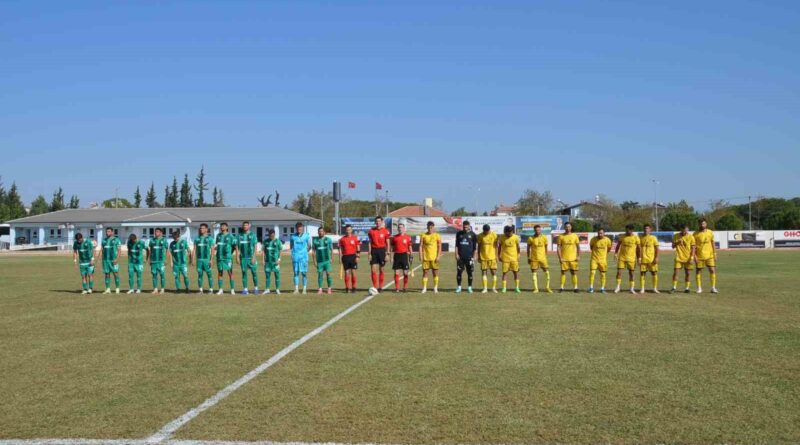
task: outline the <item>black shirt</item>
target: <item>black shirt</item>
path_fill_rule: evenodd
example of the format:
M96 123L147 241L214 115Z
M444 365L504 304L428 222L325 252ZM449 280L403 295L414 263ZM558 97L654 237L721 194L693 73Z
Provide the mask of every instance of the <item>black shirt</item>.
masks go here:
M458 250L459 257L465 259L473 257L477 247L477 237L474 232L462 230L456 233L456 247Z

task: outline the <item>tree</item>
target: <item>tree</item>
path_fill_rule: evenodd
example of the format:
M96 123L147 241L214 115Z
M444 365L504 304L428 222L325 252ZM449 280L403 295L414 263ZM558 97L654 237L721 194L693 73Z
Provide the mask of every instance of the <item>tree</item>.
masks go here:
M188 174L185 174L183 182L180 188L179 200L178 205L181 207L193 207L192 188L189 181Z
M26 210L19 193L18 188L15 182L12 182L12 186L7 193L5 199L7 218L9 220L25 217L26 215Z
M157 198L155 190L154 185L151 181L151 185L147 193L145 200L145 202L148 208L153 208L158 207L158 206Z
M683 224L687 224L691 230L697 230L697 214L692 211L677 209L672 210L668 210L666 214L661 218L660 225L660 230L673 231L680 231Z
M621 209L625 212L632 210L641 208L641 206L639 202L631 201L623 201L620 205Z
M139 186L138 185L134 194L134 205L136 208L140 208L142 203L142 195L141 195Z
M740 230L744 228L744 222L737 214L729 213L724 215L717 220L714 226L715 230Z
M196 183L194 187L198 194L197 202L195 203L196 207L202 207L206 206L204 195L204 193L208 188L209 184L205 181L205 177L204 166L202 166L200 171L196 177Z
M587 220L577 219L568 221L572 224L573 232L588 232L593 231L593 224Z
M304 193L300 193L291 203L289 206L289 209L302 214L307 214L307 199Z
M676 210L686 211L694 213L694 208L688 204L686 200L682 200L678 202L672 202L667 204L667 211Z
M764 222L764 228L770 230L791 230L800 229L800 209L796 208L788 209L773 214Z
M32 203L30 212L30 216L48 213L50 208L44 196L40 194Z
M164 207L174 207L170 205L172 201L169 185L165 186L164 197Z
M124 198L110 198L102 201L101 207L106 208L134 208L134 205L128 200Z
M553 210L554 204L554 199L550 191L539 192L531 189L526 189L516 203L517 212L522 215L532 215L549 214Z
M65 205L63 189L60 186L53 194L53 196L49 206L49 212L59 211L65 209Z
M80 203L79 199L77 195L72 195L68 206L71 209L79 209L80 207Z
M169 198L169 203L165 203L165 207L179 207L179 190L177 180L174 175L172 185L168 192Z
M432 206L435 208L439 209L443 209L444 208L444 204L443 200L439 199L433 199L432 202Z
M220 188L215 187L214 190L214 201L213 205L216 207L225 207L224 196L223 190Z
M452 217L453 216L461 216L459 217L468 216L473 216L473 213L467 211L464 206L458 208L451 212Z

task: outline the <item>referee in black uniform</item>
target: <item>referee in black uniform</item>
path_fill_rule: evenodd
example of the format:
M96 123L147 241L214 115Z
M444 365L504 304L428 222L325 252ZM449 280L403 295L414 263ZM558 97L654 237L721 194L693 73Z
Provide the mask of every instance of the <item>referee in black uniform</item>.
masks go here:
M456 235L456 245L457 275L457 284L456 293L462 292L462 274L466 269L468 282L468 292L472 293L474 265L474 256L477 249L477 237L471 228L470 221L463 221L462 228Z

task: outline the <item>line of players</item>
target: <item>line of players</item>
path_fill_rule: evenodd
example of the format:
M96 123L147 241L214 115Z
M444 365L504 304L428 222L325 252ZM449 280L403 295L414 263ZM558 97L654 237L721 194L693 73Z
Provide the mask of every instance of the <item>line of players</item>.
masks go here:
M259 293L259 277L256 248L259 241L246 221L238 235L230 234L227 223L220 224L220 232L213 238L207 224L201 224L193 250L177 230L172 233L172 241L168 243L160 229L155 229L155 236L147 244L132 233L127 241L129 293L140 293L145 261L150 264L154 294L164 294L166 264L169 260L176 290L189 290L188 266L196 265L199 293L204 293L203 282L207 276L209 294L214 292L212 270L215 262L217 271L217 294L223 294L224 278L228 279L230 293L235 295L234 260L240 265L244 295L250 294L248 277L252 277L255 293ZM468 292L473 293L474 265L477 260L482 272L483 293L489 292L488 281L492 279L492 292L497 292L498 262L502 264L502 292L507 292L507 275L513 275L516 292L521 292L519 279L520 239L512 226L506 226L502 235L495 234L487 224L477 236L467 220L456 235L457 293L462 292L462 277L466 271ZM375 225L368 233L368 251L373 293L385 288L385 268L387 256L391 254L395 292L407 292L413 263L413 243L403 224L398 225L398 235L391 236L381 217L375 217ZM295 293L306 293L309 258L317 266L318 294L332 293L333 243L321 227L317 238L311 239L301 222L289 239ZM617 261L616 292L620 292L623 270L629 270L630 292L635 293L634 272L638 264L640 271L640 292L644 294L646 274L652 275L654 293L658 293L658 241L647 224L644 235L639 237L629 225L617 244L614 253ZM701 219L699 231L689 234L687 225L672 240L676 252L672 292L676 291L679 270L685 270L686 292L690 292L690 270L697 268L697 293L701 292L701 269L709 268L712 293L716 293L716 253L712 232L708 230L706 221ZM422 294L427 292L430 274L433 280L433 292L438 293L440 260L443 242L433 222L428 222L426 232L420 236L419 258L422 269ZM578 269L580 238L573 232L571 223L565 223L565 232L558 237L556 253L561 267L560 293L565 290L567 272L571 275L574 292L578 292ZM361 256L361 242L349 224L339 242L340 263L346 292L355 293L357 285L356 273ZM550 293L550 272L547 256L549 241L538 224L527 241L527 259L533 275L534 292L539 293L538 269L544 276L544 290ZM614 244L601 228L590 242L590 293L594 292L595 276L600 271L600 292L605 293L608 256ZM108 227L100 251L105 282L105 293L112 293L111 280L113 276L116 294L120 292L119 261L120 241ZM266 284L264 294L270 293L271 282L274 277L276 293L280 293L280 270L283 244L271 229L262 244ZM78 233L73 246L73 261L81 273L83 293L92 293L95 257L93 243Z

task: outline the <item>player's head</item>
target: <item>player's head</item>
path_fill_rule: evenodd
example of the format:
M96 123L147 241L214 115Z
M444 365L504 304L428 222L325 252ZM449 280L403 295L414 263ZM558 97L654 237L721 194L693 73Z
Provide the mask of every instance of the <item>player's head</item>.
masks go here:
M687 224L682 224L681 227L681 233L685 234L688 233L689 229L689 225Z
M220 231L224 233L228 232L228 225L226 222L222 222L221 224L220 222Z
M274 239L276 237L276 233L274 229L269 229L268 232L269 239Z
M427 229L428 233L433 233L435 226L434 222L432 221L428 221L426 227L427 225Z
M708 224L706 219L704 218L700 218L698 221L700 229L703 230L707 229Z
M374 219L375 225L380 228L381 227L383 227L384 220L383 219L381 216L376 216Z
M318 230L318 236L321 237L325 235L325 231L324 227L319 227Z
M648 223L644 225L644 231L645 235L650 235L652 232L652 225Z
M133 233L129 235L129 240L130 242L134 242L138 239L137 238L136 234L133 234Z
M105 229L105 232L107 237L111 237L113 234L113 229L110 227L109 227Z
M603 237L605 236L605 232L604 228L600 227L597 231L597 235L602 238Z
M79 242L83 240L83 236L80 232L75 235L76 242L77 241Z
M163 232L161 228L156 228L154 231L155 237L160 238L163 234Z
M462 226L463 230L467 231L471 231L471 223L468 221L463 221Z
M173 238L173 239L178 240L180 237L180 231L178 230L174 230L171 234Z
M571 222L566 222L564 225L564 229L566 233L571 233L573 228L573 227Z
M202 235L204 235L208 233L209 229L208 225L206 223L202 223L199 227L199 233Z
M404 223L399 223L398 226L398 230L401 234L405 234L406 230L406 227Z
M542 229L541 225L538 225L538 224L534 226L534 230L536 236L541 235Z
M489 233L491 229L490 225L488 224L484 224L482 227L483 234L484 233Z
M301 234L304 233L304 227L303 223L299 222L298 221L295 225L295 230L297 234Z
M511 235L513 232L513 227L509 225L505 225L503 230L505 235Z
M251 227L251 223L248 221L244 221L242 224L242 228L245 232L249 231L250 227Z
M625 226L625 230L627 235L631 235L633 233L634 229L634 225L632 224L628 224Z

